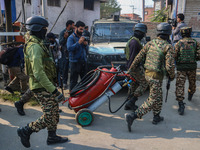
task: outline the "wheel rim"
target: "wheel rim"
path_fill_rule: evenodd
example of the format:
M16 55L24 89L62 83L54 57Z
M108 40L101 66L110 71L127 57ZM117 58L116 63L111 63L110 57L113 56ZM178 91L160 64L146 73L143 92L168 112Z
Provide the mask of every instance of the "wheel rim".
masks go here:
M80 124L84 126L89 125L92 121L92 115L88 112L84 112L82 113L78 116L78 120Z

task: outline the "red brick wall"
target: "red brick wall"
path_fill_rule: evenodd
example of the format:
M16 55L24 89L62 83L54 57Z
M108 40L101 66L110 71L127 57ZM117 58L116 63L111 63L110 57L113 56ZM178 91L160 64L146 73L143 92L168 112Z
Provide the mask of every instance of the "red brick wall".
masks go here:
M152 7L149 7L145 8L145 11L144 22L150 22L151 21L151 17L153 16L151 16L154 12L154 8ZM146 15L146 13L147 13L147 14Z
M155 22L141 22L147 25L147 36L150 36L151 38L151 40L155 38L156 38L156 32L157 32L156 28L159 23Z

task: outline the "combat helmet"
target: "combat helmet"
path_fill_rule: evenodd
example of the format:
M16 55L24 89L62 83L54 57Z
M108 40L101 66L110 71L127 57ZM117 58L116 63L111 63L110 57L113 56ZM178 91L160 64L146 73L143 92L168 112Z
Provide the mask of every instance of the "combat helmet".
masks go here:
M141 23L137 23L134 28L135 31L141 31L143 33L147 33L147 26L145 24Z
M38 32L41 31L42 28L44 27L48 27L49 24L47 20L44 18L40 16L31 16L33 17L29 17L26 22L27 29L30 31Z
M157 25L157 35L163 34L166 35L171 35L172 27L169 23L161 23Z
M180 29L180 32L182 36L185 35L190 35L192 31L192 27L184 27Z

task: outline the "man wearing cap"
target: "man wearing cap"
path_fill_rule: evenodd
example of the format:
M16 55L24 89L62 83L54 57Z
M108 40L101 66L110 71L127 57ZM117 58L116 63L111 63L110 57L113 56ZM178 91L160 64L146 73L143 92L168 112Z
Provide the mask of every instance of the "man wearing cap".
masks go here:
M191 101L194 93L195 93L196 89L196 78L197 60L200 60L200 43L193 39L191 37L192 28L190 27L184 27L180 29L181 36L184 37L176 43L175 48L175 57L177 70L176 85L176 99L178 102L179 107L178 111L180 115L184 115L185 103L183 103L184 97L184 89L186 78L187 76L189 81L188 96L188 100Z

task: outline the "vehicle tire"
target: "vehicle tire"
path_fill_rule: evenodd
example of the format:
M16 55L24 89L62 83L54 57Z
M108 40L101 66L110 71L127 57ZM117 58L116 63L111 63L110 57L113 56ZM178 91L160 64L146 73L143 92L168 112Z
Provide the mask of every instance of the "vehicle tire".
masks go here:
M76 115L75 118L76 118L76 122L83 127L91 125L94 119L94 116L92 112L88 109L84 109L86 108L79 110Z

